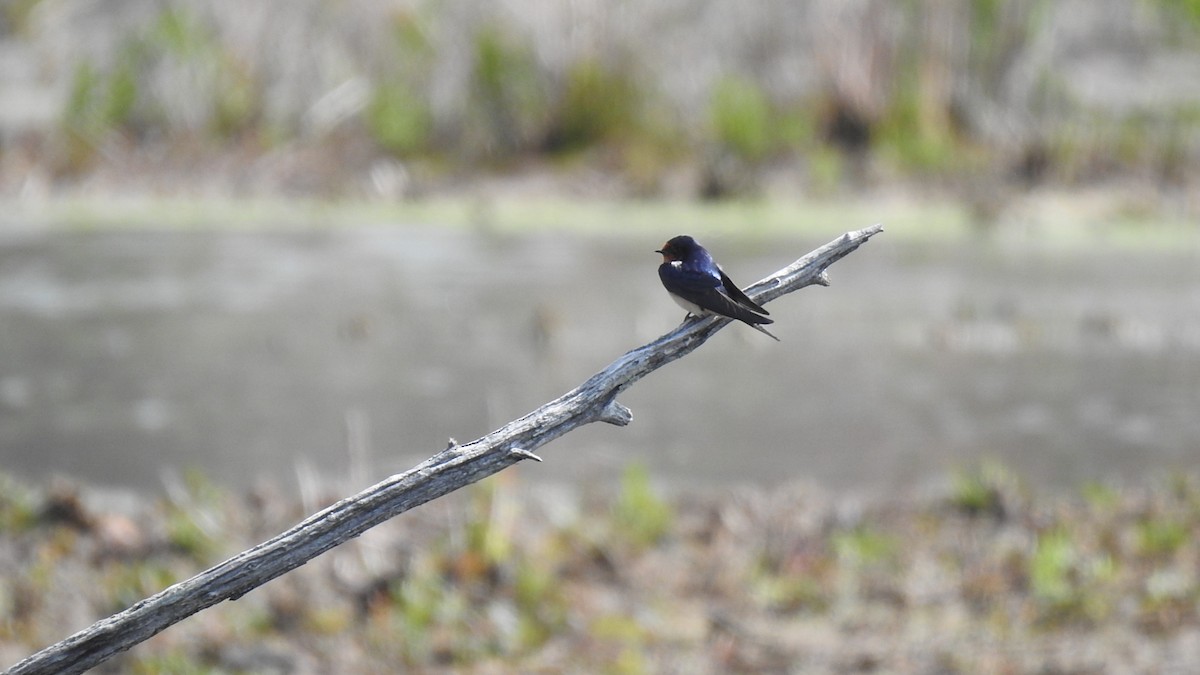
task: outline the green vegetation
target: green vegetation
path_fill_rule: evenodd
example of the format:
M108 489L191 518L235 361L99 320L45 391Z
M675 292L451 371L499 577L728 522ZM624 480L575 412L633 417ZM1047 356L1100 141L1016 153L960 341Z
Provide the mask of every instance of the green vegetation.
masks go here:
M515 37L511 29L505 30L495 24L489 24L480 29L476 37L472 104L482 123L478 125L484 132L472 141L488 154L502 157L532 150L549 114L549 101L531 45Z
M631 464L626 470L621 481L621 490L613 509L613 537L619 539L624 539L637 548L643 548L654 544L667 534L673 523L674 518L671 506L657 495L652 485L649 472L643 464Z
M1001 465L993 461L987 461L972 469L956 471L953 476L953 485L950 501L955 507L972 516L987 515L1003 518L1006 514L1006 500L1012 500L1018 490L1015 478Z
M750 581L751 598L760 606L769 611L790 613L805 612L818 613L827 610L834 596L832 583L827 572L837 567L829 557L822 557L820 565L805 567L789 574L779 570L771 571L764 566L753 570Z
M1186 24L1190 26L1193 31L1200 31L1200 0L1157 0L1160 4L1175 16L1182 18Z
M137 85L134 70L136 63L136 52L130 50L118 64L116 68L102 77L90 64L84 63L78 67L69 98L66 121L72 131L93 138L107 130L116 128L129 123L137 95Z
M184 81L207 93L203 118L204 129L218 139L231 139L256 130L262 110L261 87L252 68L232 53L220 40L211 26L184 7L166 7L145 37L135 40L143 57L141 71L148 72L157 68L177 70ZM145 100L146 117L164 115L162 108L165 102ZM169 129L177 123L165 118L159 124Z
M258 130L262 110L261 87L251 68L220 43L211 27L185 8L166 6L147 29L124 36L116 57L110 64L99 64L88 58L77 63L62 116L67 142L64 168L72 171L82 169L95 159L96 148L116 136L132 143L151 135L175 141L187 140L200 131L224 141ZM177 100L204 97L200 116L177 110ZM174 89L165 90L146 85L154 73L171 72ZM193 124L198 116L201 126Z
M31 15L36 7L40 4L41 0L11 0L0 6L0 23L6 23L12 27L14 32L21 32L26 30Z
M1110 596L1103 592L1104 587L1113 581L1116 574L1116 564L1105 552L1089 554L1078 541L1078 537L1061 529L1040 533L1033 551L1026 562L1031 590L1042 621L1053 623L1085 622L1097 623L1103 620L1112 609Z
M1148 518L1139 523L1137 530L1138 549L1145 555L1157 558L1170 557L1182 548L1192 535L1191 526L1183 521L1170 517L1164 518Z
M773 125L773 115L765 92L752 81L740 78L726 77L718 82L714 88L711 105L712 126L717 142L748 162L758 162L764 159L775 145L776 139L772 137Z
M420 155L432 150L435 128L433 116L424 93L428 83L428 70L432 67L434 53L427 37L427 27L421 17L399 12L392 19L386 66L375 78L363 119L369 138L384 151L402 157Z
M387 585L387 596L366 605L367 639L378 649L401 662L413 665L434 661L469 663L504 653L522 653L539 647L561 629L566 609L560 588L555 584L552 564L516 542L517 518L523 516L515 496L506 485L506 477L492 477L470 490L470 507L466 510L465 537L451 531L429 543L407 561L401 573Z
M378 86L374 91L371 101L365 113L367 127L374 141L385 150L398 156L408 156L421 153L429 147L432 130L432 115L418 95L401 82L393 82Z
M36 524L38 517L38 499L35 491L27 487L25 483L5 474L0 474L0 533L7 532L17 532L30 528Z
M641 89L627 66L614 67L597 58L584 58L572 66L567 72L560 99L546 135L545 147L552 152L569 152L608 142L628 140L639 132L643 102Z
M717 59L718 68L651 62L665 53L645 48L657 27L649 8L604 9L566 34L547 39L546 24L484 6L480 16L462 17L443 3L367 9L355 20L323 3L286 7L286 21L247 26L193 4L170 0L137 22L113 24L128 34L106 37L97 53L68 49L69 90L45 162L55 179L94 170L110 157L143 157L190 166L195 156L236 152L250 162L270 152L286 176L265 185L290 185L298 163L313 173L294 181L321 194L355 199L375 185L381 156L395 157L418 186L403 195L413 197L493 171L538 168L560 173L601 174L608 188L627 198L700 197L726 200L796 195L842 195L846 189L892 184L929 186L990 220L1005 207L1008 192L1039 186L1078 187L1125 176L1173 190L1191 188L1199 174L1194 138L1200 125L1194 101L1105 106L1089 103L1061 74L1061 57L1039 51L1060 4L1054 0L1018 3L972 0L953 10L933 2L901 3L889 9L893 27L875 32L855 21L830 21L828 41L849 40L868 63L837 65L780 35L746 36ZM1161 35L1150 29L1128 38L1140 48L1185 53L1200 49L1200 10L1194 0L1156 0L1140 5L1146 25L1162 25ZM38 23L37 0L20 0L2 11L19 33ZM300 40L267 40L266 25L299 26ZM757 66L766 63L800 64L789 77ZM247 30L262 30L261 49L247 49Z
M833 548L841 564L856 568L867 568L879 566L888 566L893 564L900 548L898 542L890 536L867 527L860 527L848 531L836 533L833 538Z
M915 85L900 86L900 93L887 117L879 124L876 143L882 155L901 166L904 170L925 173L947 172L957 168L966 149L965 144L955 138L954 133L938 115L928 111L928 102L920 100L919 88Z
M165 561L154 559L132 564L124 563L110 563L105 566L100 583L110 602L103 610L108 613L116 613L145 598L150 596L180 580Z
M102 74L89 62L82 62L76 67L64 113L64 124L66 135L66 169L75 170L84 168L94 157L97 145L102 142L105 135L122 127L129 123L137 93L137 86L133 68L132 52L111 71Z
M230 496L213 483L200 471L191 469L185 472L182 486L183 492L163 505L166 541L175 552L186 556L201 564L212 562L220 550L215 531L221 527L219 516L221 506Z

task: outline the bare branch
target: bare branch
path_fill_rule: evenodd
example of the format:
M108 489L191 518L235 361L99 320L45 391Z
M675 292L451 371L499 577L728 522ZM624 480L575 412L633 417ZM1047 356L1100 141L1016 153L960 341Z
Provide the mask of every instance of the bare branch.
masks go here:
M40 675L80 673L137 644L189 616L225 600L234 600L396 515L479 480L524 459L541 460L534 450L584 424L600 421L623 427L633 419L629 409L615 400L618 395L645 375L693 351L729 322L729 318L691 318L671 332L642 347L630 351L572 391L477 440L460 445L452 439L444 450L404 473L393 476L310 517L281 534L103 620L23 660L8 671L8 675ZM825 269L883 230L877 225L842 236L745 290L760 305L811 284L829 285Z

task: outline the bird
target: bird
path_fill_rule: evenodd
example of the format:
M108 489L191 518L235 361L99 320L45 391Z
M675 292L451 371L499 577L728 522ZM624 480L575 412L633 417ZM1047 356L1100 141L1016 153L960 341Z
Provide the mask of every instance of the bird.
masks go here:
M661 282L673 300L690 314L698 316L717 315L738 320L778 341L780 340L761 325L774 323L766 310L752 300L727 276L705 248L689 235L679 235L668 240L661 249L654 251L664 257L658 271Z

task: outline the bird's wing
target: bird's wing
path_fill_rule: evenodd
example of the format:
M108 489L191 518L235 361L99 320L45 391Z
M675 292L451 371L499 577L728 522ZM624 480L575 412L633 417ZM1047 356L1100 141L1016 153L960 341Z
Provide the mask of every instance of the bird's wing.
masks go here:
M721 290L724 275L716 276L697 271L664 265L660 269L660 277L668 291L693 304L712 312L752 324L774 323L771 319L761 316L735 300ZM751 301L750 306L756 306Z
M769 312L749 298L722 270L719 270L720 274L720 278L725 290L733 300L760 314L768 315Z

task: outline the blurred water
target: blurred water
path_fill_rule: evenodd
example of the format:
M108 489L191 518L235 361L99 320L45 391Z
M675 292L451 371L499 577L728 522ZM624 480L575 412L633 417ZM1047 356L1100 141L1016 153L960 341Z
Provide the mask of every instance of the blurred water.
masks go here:
M35 477L59 472L106 485L155 488L167 472L197 466L221 482L243 485L262 476L291 485L299 467L364 484L407 467L444 446L448 436L468 441L568 390L624 352L674 327L683 317L658 284L654 250L673 230L634 239L545 234L493 238L465 231L406 228L314 232L12 233L0 237L0 468ZM937 247L890 239L886 233L832 268L833 287L806 289L770 305L782 344L735 324L692 355L646 378L621 399L634 410L634 423L623 429L593 424L541 449L546 463L520 467L527 478L580 482L611 474L635 458L647 462L658 475L691 484L810 478L839 488L896 489L920 484L981 457L995 457L1034 481L1063 484L1194 466L1200 444L1200 277L1197 251L1021 249L973 242ZM824 242L792 239L750 243L717 239L707 242L738 282L748 284Z

